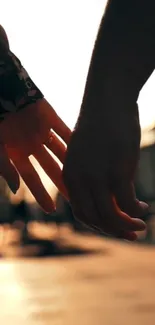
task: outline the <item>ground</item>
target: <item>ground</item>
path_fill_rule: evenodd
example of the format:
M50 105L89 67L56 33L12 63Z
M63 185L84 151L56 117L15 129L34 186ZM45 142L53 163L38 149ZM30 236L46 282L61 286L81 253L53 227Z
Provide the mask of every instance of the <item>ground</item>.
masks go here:
M42 258L30 258L2 259L0 265L0 324L13 325L46 325L50 324L55 325L125 325L155 325L155 247L145 247L141 245L122 243L89 236L74 235L76 244L86 249L95 250L89 254L58 257Z

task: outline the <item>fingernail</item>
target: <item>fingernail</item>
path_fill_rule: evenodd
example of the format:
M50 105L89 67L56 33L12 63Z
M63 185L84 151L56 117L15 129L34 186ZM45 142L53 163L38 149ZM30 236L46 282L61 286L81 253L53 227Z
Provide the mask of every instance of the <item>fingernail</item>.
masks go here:
M137 230L145 230L146 228L146 223L143 221L139 219L135 219L137 218L133 219L137 226Z
M145 210L149 209L149 205L146 203L142 201L139 202L141 207Z

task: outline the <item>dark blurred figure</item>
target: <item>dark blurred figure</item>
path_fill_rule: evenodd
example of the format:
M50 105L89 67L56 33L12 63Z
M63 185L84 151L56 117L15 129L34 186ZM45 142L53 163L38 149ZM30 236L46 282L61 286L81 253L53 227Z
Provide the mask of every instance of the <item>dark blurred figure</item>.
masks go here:
M9 200L8 193L8 187L6 183L3 178L0 177L0 247L5 246L5 245L8 240L10 229L10 225L12 216L11 211L11 204Z
M12 212L11 210L12 216L11 220L12 222L12 227L18 229L20 232L21 230L21 244L24 244L26 240L27 242L28 236L28 227L27 229L28 224L32 217L30 213L28 204L23 200L16 204L12 204Z

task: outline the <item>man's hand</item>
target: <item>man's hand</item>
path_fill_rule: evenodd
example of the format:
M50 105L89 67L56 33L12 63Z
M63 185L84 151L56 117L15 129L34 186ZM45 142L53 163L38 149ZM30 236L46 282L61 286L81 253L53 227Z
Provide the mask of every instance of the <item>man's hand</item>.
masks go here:
M54 205L49 195L42 184L39 176L30 162L29 157L31 154L35 157L46 173L58 188L63 195L67 197L66 191L62 181L60 166L48 152L45 147L51 150L62 163L64 162L66 148L65 144L69 143L71 132L69 129L57 115L53 109L44 98L24 108L17 113L9 113L8 117L0 123L0 173L6 180L14 192L19 188L19 178L17 170L38 202L46 212L52 212ZM66 143L64 144L58 139L57 134Z
M145 224L139 219L148 209L147 205L138 201L135 195L133 181L139 157L140 143L140 130L138 112L136 104L140 91L154 69L154 46L152 35L154 35L154 23L155 1L149 1L146 6L146 1L139 1L109 0L100 25L91 60L86 83L79 119L69 145L63 172L65 184L67 188L75 216L90 227L94 227L112 235L132 240L136 238L135 231L145 229Z
M132 110L128 112L124 111L120 112L116 111L107 111L106 113L100 110L102 116L95 114L95 109L92 118L87 116L87 119L81 115L74 132L69 145L63 172L64 176L64 181L68 191L75 216L85 224L93 228L98 228L104 232L112 235L130 240L136 239L135 231L141 230L145 229L145 224L139 219L145 212L148 207L145 203L139 202L136 198L134 190L133 180L139 157L140 139L140 130L138 112L137 106L134 114Z

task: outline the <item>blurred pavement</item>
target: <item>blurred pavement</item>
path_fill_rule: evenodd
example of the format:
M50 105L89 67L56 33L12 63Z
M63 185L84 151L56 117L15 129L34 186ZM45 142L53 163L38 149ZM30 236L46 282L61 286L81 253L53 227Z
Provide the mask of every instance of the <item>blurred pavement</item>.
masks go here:
M155 325L155 247L150 247L139 246L135 244L122 243L89 236L76 235L76 243L85 249L95 249L96 253L81 255L45 258L13 259L1 259L0 266L0 324L11 325L88 325L151 325Z

